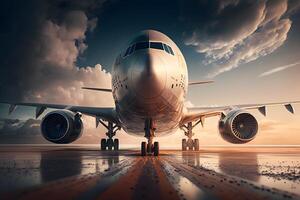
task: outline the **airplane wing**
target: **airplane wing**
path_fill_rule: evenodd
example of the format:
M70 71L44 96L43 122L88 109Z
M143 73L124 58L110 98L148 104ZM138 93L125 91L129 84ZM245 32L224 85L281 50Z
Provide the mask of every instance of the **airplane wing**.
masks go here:
M118 121L114 107L96 107L76 106L69 105L55 104L34 103L28 103L22 102L18 103L4 102L0 102L6 104L10 104L9 111L9 113L13 112L17 106L29 106L36 107L36 118L38 118L47 108L62 109L71 110L69 111L77 112L98 118L100 118L111 122L118 123Z
M186 113L183 117L181 123L183 124L194 121L200 120L203 125L204 118L222 115L224 115L229 111L235 109L243 109L247 110L256 109L262 114L266 117L266 107L269 106L284 105L284 106L290 113L294 113L294 109L292 105L292 104L296 104L300 103L300 101L292 101L288 102L274 102L270 103L254 104L241 104L237 105L219 106L199 107L193 107L187 108L187 112Z

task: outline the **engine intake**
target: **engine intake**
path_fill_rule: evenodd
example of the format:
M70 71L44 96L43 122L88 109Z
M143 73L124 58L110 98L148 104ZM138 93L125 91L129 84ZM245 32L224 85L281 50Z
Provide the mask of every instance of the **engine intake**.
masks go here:
M83 128L83 126L80 113L75 113L68 110L57 110L55 111L49 112L43 119L41 125L41 130L44 138L49 141L54 143L61 144L65 144L73 142L81 136Z
M258 129L258 125L257 121L254 116L247 112L239 110L235 110L228 113L227 116L219 121L219 131L224 140L228 141L228 142L237 144L246 143L252 140L253 140L257 133Z

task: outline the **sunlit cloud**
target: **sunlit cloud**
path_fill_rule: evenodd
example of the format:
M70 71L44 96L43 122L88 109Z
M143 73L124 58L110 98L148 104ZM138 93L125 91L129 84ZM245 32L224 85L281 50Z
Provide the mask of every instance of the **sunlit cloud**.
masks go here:
M263 77L268 76L272 74L277 73L281 71L285 70L292 67L299 66L300 66L300 61L298 61L298 62L290 64L277 67L268 71L264 72L259 75L259 77Z
M185 34L186 36L185 44L194 47L196 51L206 56L203 64L210 67L207 77L211 78L228 71L230 71L246 63L253 61L270 54L283 45L288 38L288 33L292 25L292 21L289 16L291 13L290 2L286 0L278 1L240 1L230 0L225 2L221 1L217 3L200 3L196 0L194 4L187 3L187 12L183 12L182 17L190 26L188 30ZM200 12L197 14L190 12L192 6L200 9L203 7L214 7L213 11L209 14L205 15ZM291 4L291 6L297 6Z

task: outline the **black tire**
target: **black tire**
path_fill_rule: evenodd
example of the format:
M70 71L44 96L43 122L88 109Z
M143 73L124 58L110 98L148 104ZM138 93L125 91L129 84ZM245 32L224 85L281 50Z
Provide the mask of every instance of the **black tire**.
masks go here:
M101 149L102 151L106 150L106 139L101 139Z
M114 146L114 143L112 139L107 139L107 146L108 150L112 150L113 146Z
M114 139L114 150L117 151L119 150L119 140L118 139Z
M142 156L146 156L147 145L146 142L142 142L141 145L141 154Z
M186 151L187 149L187 143L186 139L182 139L182 151Z
M194 149L195 151L199 151L199 139L194 139Z
M158 156L159 154L159 143L158 142L154 142L154 145L153 150L154 156Z

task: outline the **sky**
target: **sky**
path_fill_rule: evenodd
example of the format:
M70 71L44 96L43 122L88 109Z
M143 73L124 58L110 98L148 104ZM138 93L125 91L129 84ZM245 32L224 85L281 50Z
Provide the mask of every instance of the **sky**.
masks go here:
M113 106L113 100L110 94L96 93L79 89L85 85L99 87L110 87L112 65L116 56L127 47L128 41L142 30L149 29L158 30L169 36L180 48L186 60L190 80L215 80L213 84L191 86L188 91L187 104L197 106L242 104L300 100L300 0L266 0L256 1L240 0L172 1L160 0L146 1L130 0L126 1L118 0L89 0L85 1L75 0L62 0L44 1L36 0L22 1L12 0L2 2L0 17L1 26L0 33L1 46L0 51L0 101L26 101L97 106ZM267 108L267 117L263 117L256 111L252 112L259 122L260 128L256 139L248 144L300 144L300 114L296 112L300 107L295 105L296 114L292 115L280 106ZM33 120L34 112L33 108L20 107L11 115L7 114L8 106L3 103L0 107L0 143L45 143L39 132L39 121ZM196 135L200 140L200 144L207 145L229 144L220 138L217 128L218 118L207 119L204 129L200 126L195 129ZM95 129L95 120L85 116L85 133L76 143L94 143L103 137L105 130L101 128ZM180 146L184 134L178 131L172 135L158 140L167 145ZM138 145L144 138L136 138L121 132L119 137L124 145Z

